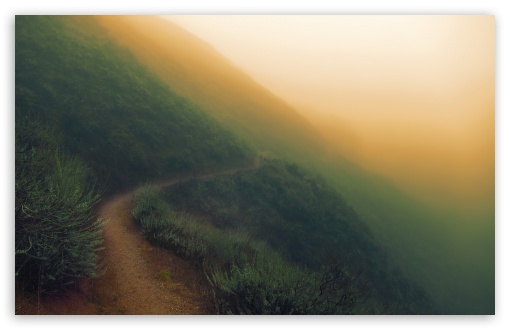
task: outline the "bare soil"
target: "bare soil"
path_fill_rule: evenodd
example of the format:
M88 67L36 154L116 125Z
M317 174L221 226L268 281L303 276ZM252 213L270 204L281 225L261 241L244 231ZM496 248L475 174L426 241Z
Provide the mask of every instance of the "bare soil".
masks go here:
M101 273L98 278L86 280L81 285L79 292L67 292L60 295L49 295L43 298L33 297L24 303L30 306L16 306L18 314L94 314L211 314L215 313L213 301L209 295L208 286L199 267L194 263L175 256L171 252L152 246L144 239L143 235L133 222L130 213L133 195L132 191L109 198L99 210L99 217L109 219L104 228L104 244L105 248L102 252L103 265L99 268Z

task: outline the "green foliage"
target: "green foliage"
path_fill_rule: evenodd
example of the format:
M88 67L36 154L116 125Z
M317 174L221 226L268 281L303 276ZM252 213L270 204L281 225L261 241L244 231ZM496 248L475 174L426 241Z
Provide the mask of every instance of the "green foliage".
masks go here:
M38 289L47 291L60 289L65 286L75 283L78 278L96 276L97 254L102 242L101 227L103 222L93 216L93 208L100 199L100 195L91 183L91 173L82 161L58 151L58 140L55 135L36 122L18 119L16 130L16 169L15 192L16 279L17 283L30 290Z
M241 145L234 136L222 128L198 108L172 92L158 79L147 71L129 51L115 44L92 17L38 16L16 16L16 115L21 116L38 116L44 123L54 125L64 136L64 148L72 154L80 155L100 178L108 182L110 189L175 174L242 163L251 157L251 151Z
M170 278L170 272L167 270L161 270L159 274L160 279L164 281L169 280Z
M100 199L91 176L92 171L96 174L105 190L110 191L148 179L169 176L173 174L245 163L252 153L241 146L236 139L193 105L172 93L167 87L147 71L129 52L115 44L101 27L90 17L40 16L16 16L16 66L15 70L16 136L16 282L28 288L57 289L82 277L95 275L97 259L96 254L101 242L101 221L94 219L92 209ZM37 122L25 119L37 117Z
M235 264L226 271L211 268L207 273L209 281L213 288L219 312L227 314L307 314L362 314L368 311L364 298L354 284L356 280L342 264L332 264L317 271L304 270L288 263L274 255L269 255L255 263L248 263L241 267Z
M342 251L344 259L360 259L360 253L364 257L380 254L369 230L364 225L353 210L326 182L295 165L278 160L267 161L259 170L210 179L197 179L177 185L167 191L168 199L178 208L209 216L214 225L224 229L242 227L247 229L255 238L267 240L273 247L279 250L293 261L305 264L309 267L320 267L329 257L326 251Z
M135 195L132 213L134 219L152 243L174 251L182 256L200 259L206 258L217 260L228 260L243 263L246 257L241 248L255 250L261 248L250 241L248 237L240 232L229 231L225 232L205 223L201 223L198 219L187 213L176 213L164 199L164 195L157 186L149 185L138 189Z
M112 189L152 179L245 163L255 154L194 105L175 94L149 72L125 49L115 44L92 17L16 16L16 33L16 259L17 279L50 288L67 283L78 277L94 275L96 251L99 245L100 221L93 219L90 212L99 197L90 183L90 175L83 163L69 155L78 155L91 167L105 185ZM364 312L378 311L380 301L389 301L383 312L406 313L425 313L430 310L422 307L423 295L403 279L399 272L393 272L384 254L357 215L330 186L295 165L274 161L255 172L210 180L196 180L178 187L168 195L174 204L170 206L158 191L141 191L133 212L136 220L153 243L172 249L185 256L209 261L209 274L223 312L248 313L343 313L360 312L359 304L349 303L351 295L335 292L347 286L333 284L331 294L322 293L319 278L329 283L341 283L352 276L339 270L333 282L317 275L328 265L330 254L338 255L352 270L364 269L363 277L377 293L371 303L363 302ZM244 125L233 122L239 132L249 128L253 145L274 145L273 152L283 155L288 149L300 157L304 155L296 143L286 144L283 140L305 134L283 116L273 123L252 120L241 107L229 99L244 120ZM290 261L313 269L295 278ZM293 130L277 140L279 123ZM332 297L345 297L340 309L332 309ZM37 117L41 122L34 127L18 118ZM200 213L212 221L212 226L189 214ZM312 309L297 301L298 297L305 297L307 302L316 301ZM63 138L57 142L55 135L43 127L53 126ZM280 292L274 292L276 284L291 283ZM250 106L250 114L258 113L260 106ZM277 250L280 264L270 260ZM238 302L234 291L247 296ZM257 263L259 259L272 265L267 267ZM291 308L286 297L295 297ZM358 283L355 292L362 292L362 285ZM318 149L314 142L306 150ZM226 88L222 97L233 93ZM201 104L208 104L210 100L202 99Z
M201 261L210 284L219 313L226 314L349 314L362 312L364 307L360 302L363 297L354 284L356 280L345 267L338 263L312 271L301 268L286 261L275 251L262 241L252 239L249 235L238 230L221 230L187 213L175 212L165 200L159 188L150 185L141 188L137 191L132 212L135 220L152 243L171 250L185 257Z
M201 215L208 218L216 226L225 230L242 230L255 239L264 240L290 261L317 270L329 264L332 258L341 260L352 269L360 273L359 291L370 291L370 309L375 310L380 305L384 313L414 314L432 312L430 302L421 289L404 278L389 261L386 254L377 242L370 231L343 198L323 180L295 164L279 160L271 160L255 171L245 172L230 176L193 180L176 185L167 191L167 198L176 209Z

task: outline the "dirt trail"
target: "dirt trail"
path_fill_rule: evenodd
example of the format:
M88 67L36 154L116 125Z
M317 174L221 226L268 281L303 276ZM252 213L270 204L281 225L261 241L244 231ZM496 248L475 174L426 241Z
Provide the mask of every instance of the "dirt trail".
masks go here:
M215 314L214 304L210 295L208 285L204 279L200 266L195 263L179 258L170 252L150 245L144 238L142 233L132 220L130 212L135 189L109 198L100 206L98 217L109 220L103 230L105 248L102 254L102 274L98 278L85 281L79 293L68 293L63 296L39 300L34 297L26 299L16 299L16 314L135 314L139 315L156 314ZM161 181L156 184L162 187L166 187L195 178L204 178L227 175L242 171L258 168L262 162L257 158L252 164L242 167Z

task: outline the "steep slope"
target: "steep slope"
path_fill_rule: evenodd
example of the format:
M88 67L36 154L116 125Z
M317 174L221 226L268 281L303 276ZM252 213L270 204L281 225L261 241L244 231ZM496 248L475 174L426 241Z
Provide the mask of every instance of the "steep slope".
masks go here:
M109 39L105 32L88 18L58 16L17 16L16 24L16 119L29 118L43 122L63 137L64 148L86 160L99 176L103 184L109 188L130 184L175 173L181 173L209 167L220 167L247 160L252 152L212 118L197 107L174 93L156 77L149 72L126 50L118 47Z
M133 51L136 56L176 92L198 104L238 134L245 137L257 147L271 151L279 155L302 155L304 150L309 154L317 156L322 149L318 133L301 115L283 101L232 64L209 45L173 23L158 17L128 16L101 16L96 19L104 26L119 43Z
M488 227L482 232L484 244L471 245L468 237L461 236L454 225L469 221L478 221L475 215L457 214L449 210L437 209L399 190L389 180L368 172L344 158L357 150L350 145L338 144L344 148L336 153L322 138L316 129L293 109L256 83L206 43L172 23L158 17L99 17L100 24L109 30L111 35L123 45L133 51L137 58L178 93L194 100L238 135L245 138L258 149L306 165L324 175L357 211L408 276L426 284L428 290L435 296L447 313L494 313L494 266L493 231ZM344 135L328 132L337 136L352 137ZM466 261L475 255L477 260ZM461 264L456 260L467 259ZM457 246L462 241L463 248Z
M262 240L281 253L286 259L311 269L317 269L329 264L334 260L340 260L356 275L358 289L366 294L366 301L362 304L368 313L433 313L434 309L423 290L404 278L399 270L389 263L386 252L374 238L373 234L343 198L325 181L295 164L277 160L268 160L257 170L224 177L217 177L206 180L195 180L174 186L166 192L167 199L176 209L204 216L213 224L223 230L241 230L258 240ZM371 298L379 307L372 307Z
M355 209L375 234L376 238L388 248L407 274L429 284L428 290L437 296L448 296L442 303L456 313L494 310L493 295L474 280L469 283L472 290L465 290L465 277L476 277L480 275L455 262L455 254L444 249L447 236L455 234L454 228L446 228L444 224L454 215L433 210L395 189L389 182L362 170L339 155L328 154L322 146L319 134L295 111L235 67L209 46L173 24L158 18L134 17L31 17L17 17L16 22L16 116L35 118L46 123L64 136L65 149L84 158L102 180L113 188L176 173L193 172L198 169L223 167L233 163L245 163L254 153L236 138L244 139L254 148L308 165L324 175ZM220 127L211 117L226 125L235 135ZM124 47L112 44L114 38ZM479 259L484 256L473 249ZM444 264L437 267L437 259ZM490 286L490 279L483 284ZM482 309L476 304L481 301Z
M101 193L111 193L140 182L173 175L243 165L250 161L254 152L237 140L234 136L196 106L173 93L166 85L140 65L130 53L114 44L102 29L86 18L58 16L16 16L16 31L15 103L16 109L16 215L15 219L16 257L16 290L41 291L56 291L75 284L83 277L95 276L97 263L96 252L101 243L101 221L97 220L93 207L101 198Z

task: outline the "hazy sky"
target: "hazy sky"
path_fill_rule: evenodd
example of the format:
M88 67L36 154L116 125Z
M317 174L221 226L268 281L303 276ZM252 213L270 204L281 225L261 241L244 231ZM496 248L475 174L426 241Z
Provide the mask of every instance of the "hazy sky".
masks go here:
M171 16L170 19L214 46L221 53L259 82L307 114L330 113L338 117L344 126L351 129L357 152L349 155L356 161L368 168L391 177L399 184L411 189L420 189L432 195L439 187L476 198L487 195L494 187L494 73L495 41L494 16L270 16L203 16Z
M213 45L219 51L264 85L290 101L300 102L329 111L337 111L345 89L379 90L383 87L388 90L412 90L440 97L463 88L463 84L484 75L492 74L494 37L493 32L494 20L492 16L298 16L202 15L198 16L171 16L171 19Z

